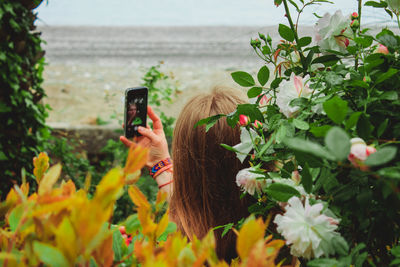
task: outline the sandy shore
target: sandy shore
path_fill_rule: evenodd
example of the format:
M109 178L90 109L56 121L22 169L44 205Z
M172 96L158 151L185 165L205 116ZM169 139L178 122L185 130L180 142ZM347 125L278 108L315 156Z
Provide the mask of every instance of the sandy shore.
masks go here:
M235 86L229 74L236 69L255 73L263 63L255 54L249 44L250 39L258 37L258 32L270 33L274 41L279 39L275 27L249 27L39 27L45 41L46 59L48 64L45 69L43 86L48 96L45 101L53 108L49 115L48 122L65 122L73 124L94 124L97 117L116 125L122 117L122 99L125 88L141 85L144 74L150 66L157 65L162 60L161 71L173 78L171 82L175 84L181 92L172 102L164 104L162 108L168 115L176 116L186 101L192 96L215 85ZM312 27L302 28L302 34L312 34Z

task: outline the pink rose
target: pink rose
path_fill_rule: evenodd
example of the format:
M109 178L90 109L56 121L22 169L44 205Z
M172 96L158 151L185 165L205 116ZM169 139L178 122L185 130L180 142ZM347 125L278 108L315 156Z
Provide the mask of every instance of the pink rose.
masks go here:
M358 18L358 13L357 12L353 12L351 15L351 19L355 19Z
M247 126L250 122L250 120L248 116L244 115L239 115L239 124L242 126Z
M364 171L368 170L368 166L365 165L364 162L368 157L370 154L377 152L375 148L371 146L367 146L363 139L359 138L352 138L351 141L351 148L350 153L348 157L348 159L355 167L359 168Z
M380 45L376 48L375 53L379 53L387 55L388 54L389 54L388 48L385 46L381 44L378 44Z

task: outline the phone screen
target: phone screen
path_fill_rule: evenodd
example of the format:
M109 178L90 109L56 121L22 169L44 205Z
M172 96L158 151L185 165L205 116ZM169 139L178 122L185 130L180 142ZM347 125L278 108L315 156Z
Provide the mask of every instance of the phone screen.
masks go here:
M137 130L139 126L146 127L147 107L147 101L148 89L144 87L137 88L127 88L125 95L125 137L130 138L136 136L140 136Z

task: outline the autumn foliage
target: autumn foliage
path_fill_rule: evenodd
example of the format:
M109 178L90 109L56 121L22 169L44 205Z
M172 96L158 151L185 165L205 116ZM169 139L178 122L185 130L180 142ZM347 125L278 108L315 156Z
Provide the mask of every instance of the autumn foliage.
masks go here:
M86 177L86 187L78 191L72 181L59 181L62 168L60 164L49 167L49 157L43 152L34 159L34 174L38 186L37 192L29 195L29 184L23 177L21 186L15 186L8 194L5 201L0 204L0 218L2 225L0 232L0 261L2 266L95 266L134 265L149 266L203 266L206 262L211 266L229 266L226 262L219 260L216 255L214 234L211 230L202 240L193 237L191 241L181 233L176 231L175 224L169 221L168 211L164 212L166 196L159 194L155 203L151 204L135 185L127 185L135 182L139 178L140 170L146 162L148 150L139 146L132 146L125 167L112 169L102 179L93 196L88 191L90 176ZM285 243L280 240L272 240L272 236L264 237L267 224L261 219L249 218L238 232L237 250L240 257L231 263L235 266L274 266L279 250ZM138 209L119 226L110 224L116 200L121 196L123 190L127 190L131 199ZM124 233L119 230L123 225Z

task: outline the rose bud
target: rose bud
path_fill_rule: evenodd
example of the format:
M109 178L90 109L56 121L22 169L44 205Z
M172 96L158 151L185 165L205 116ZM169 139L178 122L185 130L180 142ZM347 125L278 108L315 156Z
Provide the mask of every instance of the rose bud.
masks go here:
M355 29L359 27L359 23L358 19L354 19L354 21L353 19L350 25L352 29Z
M351 15L351 19L353 20L358 18L358 13L357 12L353 12Z
M364 76L363 81L367 83L370 83L371 82L371 78L368 76Z
M253 125L255 129L262 129L262 123L260 121L256 120L255 121L253 124Z
M379 44L375 51L375 53L378 53L385 54L385 55L389 54L388 48L385 46L381 44Z
M372 146L367 146L363 139L359 138L353 138L349 141L351 141L351 145L350 154L348 155L348 159L352 164L352 165L361 170L364 171L368 170L368 166L365 165L364 162L368 157L370 155L376 152L376 149Z
M260 33L258 33L260 38L261 39L265 41L265 43L267 39L266 38L264 34Z
M247 126L250 122L250 120L248 116L244 115L239 115L239 122L240 126Z

